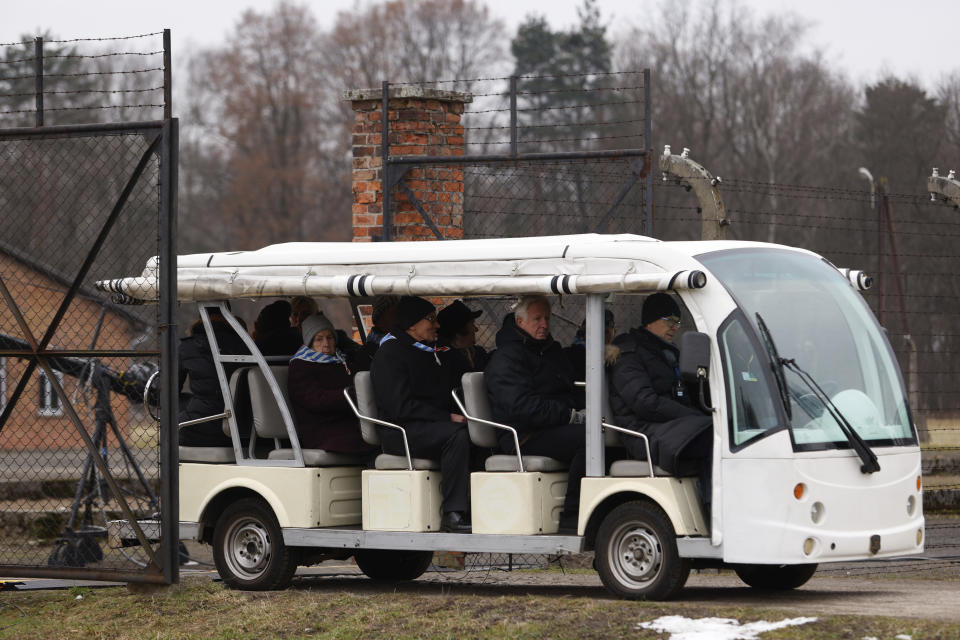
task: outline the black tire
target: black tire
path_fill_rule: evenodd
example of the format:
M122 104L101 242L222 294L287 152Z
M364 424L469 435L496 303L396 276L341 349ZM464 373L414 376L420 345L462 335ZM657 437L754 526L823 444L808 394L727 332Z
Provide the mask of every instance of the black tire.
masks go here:
M431 564L433 552L427 551L387 550L363 549L355 552L354 558L358 566L365 575L374 580L394 582L415 580L423 574Z
M213 538L213 553L215 565L222 580L230 587L242 590L271 590L287 588L297 568L297 552L284 544L280 527L272 510L263 500L256 498L244 498L228 506L217 520Z
M749 586L757 589L786 590L796 589L806 583L814 574L817 569L818 564L786 565L774 565L744 564L733 566L734 570L740 579Z
M629 599L667 600L677 595L687 580L691 567L690 561L679 557L676 542L676 534L666 514L658 506L642 501L633 501L622 504L611 511L602 522L597 535L595 554L595 564L605 587L618 597Z

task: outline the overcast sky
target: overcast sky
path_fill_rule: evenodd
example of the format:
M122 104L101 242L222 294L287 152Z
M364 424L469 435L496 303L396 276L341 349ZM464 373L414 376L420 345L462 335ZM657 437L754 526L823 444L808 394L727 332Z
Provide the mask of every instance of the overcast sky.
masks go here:
M740 0L763 14L789 10L815 23L808 40L826 51L834 65L856 82L876 81L884 71L915 78L931 88L945 72L960 70L960 50L956 43L957 7L946 1L836 0ZM16 42L22 34L35 34L47 28L63 39L130 35L172 29L174 56L194 46L215 45L223 40L245 7L267 12L277 0L167 0L149 3L126 0L36 0L32 2L3 1L0 43ZM576 23L579 0L485 0L493 13L505 20L512 31L530 12L545 15L556 29ZM642 24L644 13L656 6L656 0L599 0L602 15L614 34L626 24ZM322 25L331 26L338 11L352 9L357 0L309 0Z

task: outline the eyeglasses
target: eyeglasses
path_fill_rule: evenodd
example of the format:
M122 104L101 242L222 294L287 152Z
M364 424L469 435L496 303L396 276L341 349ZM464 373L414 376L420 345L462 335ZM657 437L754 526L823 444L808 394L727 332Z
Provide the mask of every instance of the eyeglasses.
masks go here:
M674 316L669 317L662 317L661 319L667 322L669 324L678 327L681 325L681 319Z

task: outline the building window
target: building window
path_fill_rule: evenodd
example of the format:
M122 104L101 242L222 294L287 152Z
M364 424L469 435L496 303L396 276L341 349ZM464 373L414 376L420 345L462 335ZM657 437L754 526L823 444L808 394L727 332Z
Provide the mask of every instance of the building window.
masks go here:
M44 416L59 416L63 414L63 408L60 398L56 393L52 385L44 372L40 371L39 400L39 415ZM62 387L63 374L58 371L53 371Z

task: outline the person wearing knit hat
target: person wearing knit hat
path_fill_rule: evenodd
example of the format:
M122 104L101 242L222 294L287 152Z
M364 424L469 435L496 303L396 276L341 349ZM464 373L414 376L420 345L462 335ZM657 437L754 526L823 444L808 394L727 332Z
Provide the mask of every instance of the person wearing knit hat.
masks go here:
M681 324L681 307L673 296L662 291L647 296L641 311L641 325L614 339L614 344L620 348L620 354L610 373L610 402L615 418L614 422L620 426L646 434L650 440L651 462L674 476L700 474L700 491L704 506L709 511L712 456L712 419L706 410L698 405L687 391L679 372L679 348L672 342ZM621 441L633 458L644 460L646 455L640 439L622 436Z
M395 323L392 332L384 337L375 355L371 369L371 377L376 403L381 419L404 426L411 456L440 461L442 505L441 529L448 532L465 533L471 530L468 518L471 446L464 416L457 413L453 405L449 370L439 356L449 348L435 345L439 327L434 306L422 297L404 296L398 303ZM398 430L378 427L383 452L395 455L404 455L403 439Z
M299 440L303 448L366 456L373 454L377 449L363 441L357 419L343 395L343 389L351 385L353 375L361 366L351 355L346 354L337 347L337 333L332 323L323 313L316 313L303 319L301 325L305 342L289 361L287 390Z

